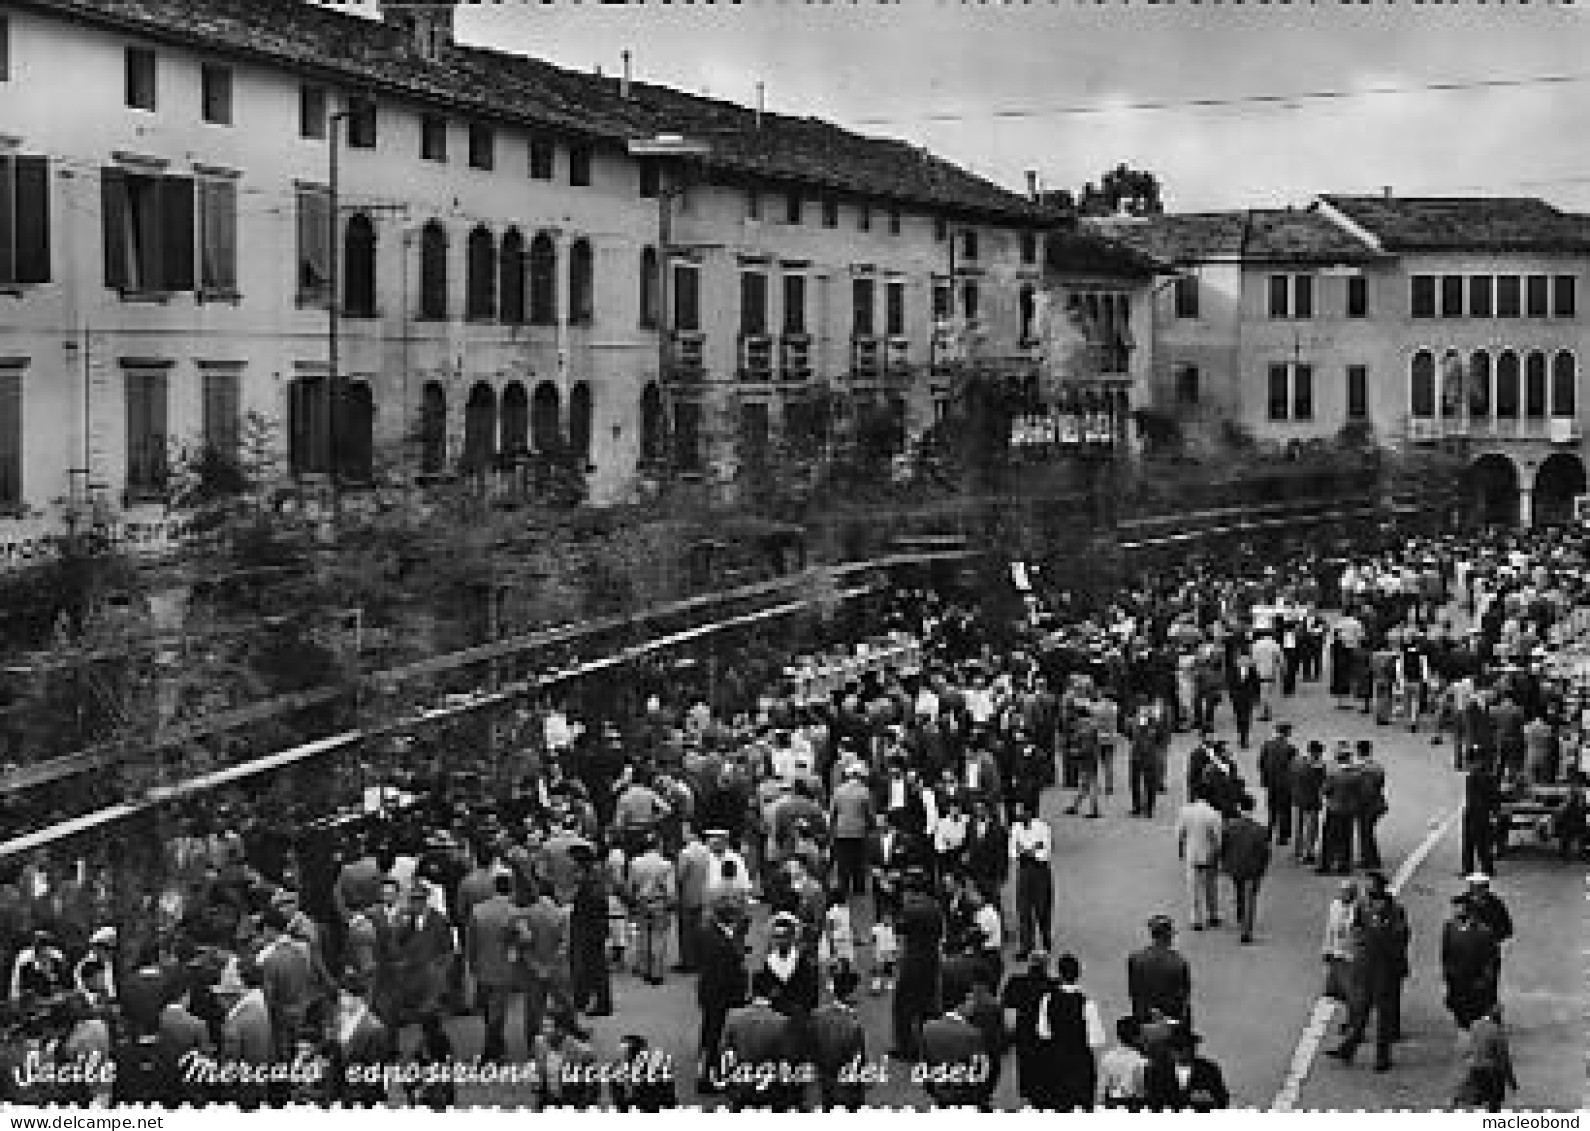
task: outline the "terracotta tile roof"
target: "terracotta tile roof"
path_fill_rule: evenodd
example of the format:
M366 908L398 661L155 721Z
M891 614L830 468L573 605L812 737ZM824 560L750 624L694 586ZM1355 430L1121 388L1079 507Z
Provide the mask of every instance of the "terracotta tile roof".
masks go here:
M1229 212L1168 214L1144 218L1116 217L1088 219L1082 222L1089 228L1152 258L1173 264L1187 263L1215 258L1235 258L1241 254L1247 215L1240 211Z
M1109 236L1159 260L1175 263L1241 258L1245 262L1310 264L1352 262L1372 258L1375 251L1336 223L1314 211L1295 209L1259 209L1206 213L1169 214L1140 219L1124 218L1093 219L1085 222Z
M1049 271L1062 274L1144 277L1173 270L1172 264L1148 254L1123 240L1115 239L1087 225L1054 227L1047 235L1045 247L1046 266Z
M1376 256L1374 249L1342 226L1316 211L1305 209L1262 209L1250 211L1243 259L1256 262L1327 263L1359 262Z
M617 80L568 70L533 58L461 45L435 63L403 53L396 30L380 22L344 14L299 0L13 0L58 18L75 18L158 39L319 73L376 93L436 102L468 113L581 135L615 144L668 132L707 139L714 149L709 163L722 172L770 178L992 219L1032 223L1054 218L1051 210L902 141L862 136L816 119L764 113L760 130L749 108L646 83L632 83L630 99L622 98Z
M1583 223L1536 198L1472 198L1460 197L1430 198L1326 195L1321 199L1376 236L1388 252L1459 250L1500 251L1581 251L1590 249L1590 232Z

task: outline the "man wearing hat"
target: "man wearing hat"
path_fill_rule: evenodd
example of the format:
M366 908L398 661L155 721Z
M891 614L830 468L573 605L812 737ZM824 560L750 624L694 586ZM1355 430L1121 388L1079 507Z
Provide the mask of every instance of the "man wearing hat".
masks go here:
M1191 977L1188 962L1174 947L1175 923L1168 915L1157 914L1148 921L1150 944L1128 956L1127 964L1128 988L1134 1017L1140 1022L1148 1022L1159 1016L1190 1025Z
M1409 974L1408 951L1411 934L1406 913L1390 891L1385 874L1377 871L1368 874L1369 888L1355 910L1354 935L1355 998L1349 1002L1348 1029L1341 1044L1327 1054L1349 1064L1363 1039L1371 1010L1376 1015L1376 1071L1387 1071L1391 1068L1390 1051L1393 1042L1399 1038L1402 982Z
M762 969L772 977L771 1005L775 1010L794 1019L803 1020L816 1008L820 994L820 975L811 949L803 944L801 922L796 915L781 911L772 916L769 926L769 942Z
M1514 925L1506 905L1493 890L1490 876L1482 872L1473 872L1466 877L1469 898L1475 917L1489 928L1499 945L1504 944L1514 936Z
M235 958L225 966L213 992L223 1011L219 1060L260 1068L269 1064L274 1054L273 1037L269 1011L261 985L259 968L250 962L246 967ZM240 1107L256 1106L264 1097L264 1086L251 1082L238 1085L235 1100Z
M516 942L520 932L521 913L513 901L514 877L503 871L494 876L493 895L474 907L466 936L466 954L470 972L476 985L485 1017L485 1038L481 1056L484 1061L500 1061L506 1053L505 1032L506 1016L517 978L514 959Z
M941 944L944 933L944 918L938 902L931 893L931 883L924 870L913 868L904 877L905 890L900 909L898 931L901 942L901 962L891 1007L895 1055L908 1060L916 1058L920 1050L920 1026L938 1010L941 964Z
M1452 897L1452 915L1443 926L1441 945L1442 974L1446 989L1445 1002L1459 1028L1466 1029L1496 1002L1501 958L1500 945L1492 931L1476 914L1471 890Z
M744 947L738 933L740 918L738 907L731 901L722 901L709 908L710 920L701 931L699 952L700 964L696 995L700 1014L698 1050L698 1092L711 1094L719 1090L711 1072L718 1066L720 1048L726 1020L730 1010L746 1003L748 987Z
M710 1068L724 1075L725 1091L734 1112L747 1108L781 1111L799 1110L803 1105L804 1085L794 1078L804 1060L792 1019L774 1009L771 1001L777 991L773 976L765 969L752 978L749 1003L729 1010L722 1029L721 1055L710 1063ZM771 1082L757 1079L764 1074L771 1077Z
M1389 809L1385 795L1386 773L1384 767L1374 758L1373 740L1361 739L1357 743L1356 782L1358 794L1355 809L1355 817L1361 867L1367 870L1377 870L1382 866L1375 827Z
M1480 757L1473 761L1465 777L1465 796L1462 820L1461 851L1461 867L1465 873L1479 872L1489 874L1494 872L1494 851L1497 819L1501 809L1500 780L1489 757Z
M1358 776L1353 765L1351 743L1347 738L1338 741L1334 764L1327 770L1322 788L1324 816L1318 874L1348 875L1352 870L1352 844L1358 797Z
M1278 846L1286 846L1291 839L1292 823L1291 771L1298 752L1291 739L1292 725L1289 721L1277 721L1274 725L1274 733L1262 744L1259 755L1259 772L1260 784L1265 792L1267 824L1268 832Z
M875 813L872 790L867 786L865 766L857 760L845 765L842 783L835 789L829 805L829 820L838 885L842 893L849 895L863 894L865 887L868 837L874 827Z

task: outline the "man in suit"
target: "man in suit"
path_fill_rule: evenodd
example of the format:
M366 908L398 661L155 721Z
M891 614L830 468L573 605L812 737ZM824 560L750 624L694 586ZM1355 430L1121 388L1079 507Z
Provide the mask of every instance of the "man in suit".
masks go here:
M452 929L444 914L431 906L431 893L424 881L416 879L410 888L408 909L401 920L396 939L399 994L399 1024L411 1021L422 1023L429 1017L439 1015L455 953Z
M769 943L762 970L772 977L770 999L774 1009L794 1019L803 1020L817 1007L820 991L820 978L812 949L800 945L801 925L798 917L787 912L779 912L771 918Z
M336 1047L338 1100L349 1105L375 1107L387 1101L387 1087L377 1074L393 1060L396 1050L395 1034L375 1013L368 1000L369 981L361 974L353 973L345 977L332 1018L332 1036Z
M1474 872L1477 863L1479 873L1494 874L1494 853L1496 820L1501 803L1499 778L1490 760L1483 757L1474 762L1465 779L1465 799L1462 813L1461 866L1465 873Z
M219 1060L263 1068L272 1061L274 1049L269 1010L262 987L260 971L252 962L244 965L234 958L223 970L221 977L213 991L223 1011ZM244 1109L256 1108L265 1097L264 1085L249 1081L238 1085L231 1099Z
M800 1110L805 1088L798 1078L800 1064L793 1021L772 1007L771 998L776 989L768 972L762 971L753 979L750 1003L730 1010L724 1022L720 1054L712 1067L717 1072L732 1109L765 1108L777 1111Z
M1179 811L1175 828L1179 859L1184 863L1190 906L1191 926L1196 931L1202 931L1206 922L1212 927L1219 927L1218 869L1223 831L1223 821L1220 813L1210 802L1201 789Z
M516 979L516 943L520 933L521 910L513 903L514 877L505 872L495 876L493 896L475 906L467 933L466 948L469 969L477 987L485 1018L486 1033L481 1056L485 1061L500 1061L506 1054L505 1031L506 1018Z
M1273 735L1262 744L1259 756L1259 782L1265 792L1268 831L1278 845L1285 846L1291 840L1293 803L1291 793L1292 768L1299 752L1291 740L1292 723L1284 721L1275 722Z
M667 941L671 917L678 900L678 887L675 865L662 854L656 833L640 834L641 853L629 863L629 904L633 908L638 932L639 959L642 975L649 984L662 985L667 956Z
M745 966L745 949L738 935L739 913L737 905L731 900L726 900L711 908L711 920L700 934L700 968L697 985L697 1002L701 1012L698 1048L698 1092L711 1094L719 1090L712 1072L717 1066L724 1028L729 1011L747 1001L747 974Z
M524 1029L528 1047L542 1031L542 1019L549 1006L571 1034L582 1039L585 1035L577 1024L570 979L568 946L569 910L555 902L551 881L537 880L533 904L523 912L520 929L519 958L525 975L526 995L524 1010Z
M1349 1064L1364 1037L1370 1011L1376 1014L1376 1071L1387 1071L1391 1068L1390 1051L1393 1041L1399 1036L1402 981L1408 976L1410 931L1406 913L1390 891L1383 872L1371 872L1369 890L1356 909L1353 927L1354 945L1354 999L1349 1004L1348 1030L1341 1045L1326 1054Z
M287 935L286 930L287 921L280 908L272 907L264 915L264 927L267 941L255 959L259 968L262 988L271 1019L271 1028L277 1056L290 1059L304 1021L314 990L313 970L309 948L306 944Z
M704 925L703 919L708 883L711 875L712 853L690 824L686 824L682 831L684 842L676 861L676 876L679 901L678 924L678 945L679 961L674 970L681 973L695 973L698 968L699 937Z
M1190 1025L1191 980L1189 967L1185 959L1174 947L1175 926L1169 916L1156 915L1149 921L1150 945L1128 956L1128 988L1134 1016L1141 1022L1152 1021L1156 1015Z
M1258 892L1271 855L1268 830L1252 817L1254 802L1251 796L1243 795L1240 814L1226 820L1222 834L1221 862L1233 885L1236 916L1243 943L1252 943Z
M1322 788L1324 816L1318 870L1319 874L1349 875L1352 871L1353 839L1359 792L1357 771L1352 764L1352 753L1346 739L1338 743L1334 764L1327 770Z
M855 1006L855 997L860 978L849 966L841 966L833 972L830 983L832 1000L813 1011L809 1026L813 1057L818 1078L820 1103L825 1110L840 1107L853 1111L859 1110L865 1102L866 1084L856 1070L866 1063L866 1034Z
M984 1084L992 1068L990 1055L983 1032L969 1019L974 1005L972 985L967 981L960 985L946 984L945 997L954 1003L942 1017L927 1022L922 1029L920 1061L926 1075L925 1088L937 1107L948 1108L979 1106L985 1102Z
M829 808L833 850L839 889L847 896L864 893L868 837L873 829L875 809L872 793L865 780L867 770L859 761L845 767L842 783L834 791Z
M917 1058L921 1023L937 1011L944 921L938 902L930 893L930 884L924 873L914 871L906 877L906 893L902 901L898 929L901 945L900 969L892 1003L894 1053L909 1061Z
M1008 832L993 810L984 802L973 802L972 814L967 827L965 850L968 875L985 899L998 906L1002 890L1009 871Z

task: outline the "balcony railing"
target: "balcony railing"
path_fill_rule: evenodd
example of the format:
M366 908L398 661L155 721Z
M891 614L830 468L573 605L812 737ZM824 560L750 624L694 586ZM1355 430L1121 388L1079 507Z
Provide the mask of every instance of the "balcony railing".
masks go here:
M1566 444L1579 442L1583 437L1583 429L1578 419L1570 417L1488 418L1426 417L1410 417L1407 422L1406 438L1414 443L1437 442L1448 439L1464 439L1478 441L1527 441Z
M762 382L771 381L773 368L772 359L772 340L768 335L742 335L739 341L738 375L740 380Z
M780 340L780 366L782 381L807 381L811 375L810 357L811 339L808 334L785 334Z
M907 371L909 364L909 340L904 337L891 337L887 339L885 358L886 368L892 374L899 374Z
M704 379L704 335L698 331L674 331L670 337L668 380L679 383L698 383Z
M851 369L852 377L859 380L875 380L880 375L882 351L879 338L870 336L853 338L852 343L852 360Z

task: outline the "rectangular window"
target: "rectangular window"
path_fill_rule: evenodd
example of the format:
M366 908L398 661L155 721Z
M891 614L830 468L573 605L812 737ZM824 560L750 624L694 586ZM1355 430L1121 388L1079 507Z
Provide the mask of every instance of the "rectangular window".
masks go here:
M874 314L874 282L870 279L854 279L853 284L853 336L859 338L874 336L875 327Z
M786 194L786 214L785 218L787 223L798 226L802 221L803 200L799 191L791 191Z
M806 279L801 275L785 275L783 282L783 332L788 335L802 335L806 333L805 305Z
M151 111L156 110L157 92L157 69L155 52L150 48L128 47L125 53L125 103L130 108Z
M478 170L489 171L494 168L495 158L495 133L491 126L472 122L468 131L468 158L470 167Z
M200 362L202 385L202 436L205 449L229 461L238 459L241 418L240 402L241 367L236 365L223 365Z
M347 142L350 147L372 149L377 146L377 106L373 99L362 96L353 96L348 99L347 118Z
M694 265L680 264L674 267L673 277L674 315L674 328L679 331L694 332L700 329L699 270Z
M146 499L163 495L167 480L167 372L163 369L131 369L125 371L126 409L126 487L129 497Z
M1552 316L1558 318L1576 318L1576 275L1557 275L1553 281L1553 301Z
M822 218L821 222L823 227L831 229L837 228L839 221L839 204L837 198L830 196L823 198L821 205Z
M235 298L237 294L236 249L237 213L237 185L233 179L211 177L198 180L199 291L201 298Z
M864 203L857 205L857 228L861 231L870 231L872 224L872 214L871 205Z
M1020 236L1020 260L1023 265L1031 265L1036 264L1038 257L1038 238L1036 234L1031 232L1022 232Z
M947 219L941 216L935 216L933 220L933 230L935 242L944 242L948 237L948 224Z
M1268 280L1268 316L1272 319L1284 319L1290 316L1290 277L1285 275L1271 275Z
M300 188L297 194L297 257L296 301L298 306L323 306L329 301L331 272L330 194L328 190L317 188Z
M901 235L901 228L902 220L900 211L897 209L891 209L888 216L888 234L896 236Z
M1176 370L1175 393L1177 403L1184 406L1196 406L1200 399L1200 374L1197 366L1183 365Z
M1493 314L1493 277L1489 275L1477 275L1469 277L1469 314L1471 318L1490 318Z
M1464 313L1463 294L1464 278L1460 275L1443 275L1440 284L1440 317L1445 318L1462 318Z
M1313 315L1313 277L1309 275L1298 275L1293 278L1293 300L1292 317L1296 319L1311 319Z
M0 14L0 82L8 81L10 76L10 59L9 20L4 14Z
M528 149L529 173L531 179L551 181L554 177L555 153L555 145L549 138L530 138Z
M1496 316L1500 318L1518 318L1521 314L1521 277L1514 275L1497 276L1496 285Z
M1544 275L1529 275L1527 279L1527 317L1532 318L1546 318L1549 314L1549 278Z
M1346 314L1348 318L1361 319L1368 317L1368 294L1367 279L1363 276L1353 276L1348 278L1347 287Z
M1410 312L1412 318L1434 318L1436 313L1436 280L1434 276L1424 275L1414 275L1410 281Z
M1353 365L1346 368L1346 413L1348 420L1355 421L1368 419L1367 367L1362 365Z
M324 87L307 84L300 86L299 113L300 136L305 139L322 140L327 136L327 93Z
M1288 377L1288 367L1283 364L1269 365L1268 374L1268 393L1267 400L1268 418L1273 421L1283 421L1287 419L1290 408L1290 393Z
M1181 275L1176 278L1174 289L1175 316L1179 319L1199 319L1199 278L1195 275Z
M888 281L885 285L886 313L886 335L890 337L902 337L906 334L905 317L905 287L902 281Z
M105 286L126 294L150 294L194 290L195 188L193 178L133 173L118 167L103 169L101 199Z
M962 253L964 258L969 261L976 260L979 254L978 233L974 230L965 230L962 235Z
M963 285L962 294L962 311L964 320L969 323L974 323L978 320L980 311L980 293L978 285L975 281L968 281Z
M935 322L944 322L954 317L951 286L947 283L935 281L932 288L932 306L933 318Z
M760 191L755 188L747 189L746 198L746 218L750 220L760 220L762 212Z
M569 146L569 185L576 187L587 187L591 185L592 150L588 144L579 143Z
M327 377L318 375L300 377L289 382L287 438L289 472L294 475L325 473L330 467L331 431L330 399Z
M233 75L230 68L218 65L206 64L201 66L201 111L203 119L206 123L229 125L233 122Z
M661 189L661 165L654 159L643 159L639 162L638 171L638 193L641 198L654 199L660 195Z
M743 336L763 336L767 330L767 276L759 272L741 272L741 320L740 331Z
M421 160L435 162L447 162L448 122L444 116L427 114L421 116Z
M0 508L18 508L23 500L23 387L24 367L17 365L0 365Z
M1307 364L1298 364L1293 367L1292 378L1293 419L1300 421L1310 421L1313 417L1312 384L1312 366Z
M50 178L47 158L41 156L0 153L0 286L49 282L51 275L50 206L49 196Z

